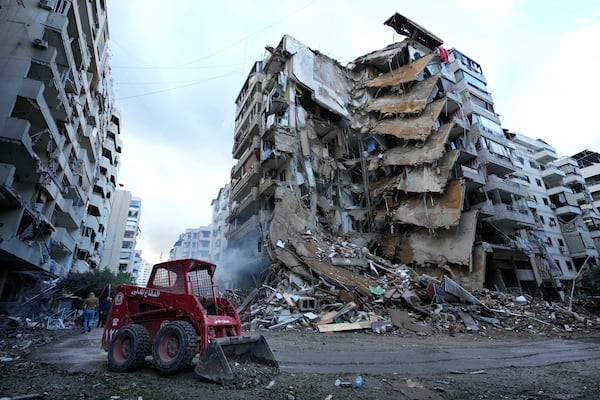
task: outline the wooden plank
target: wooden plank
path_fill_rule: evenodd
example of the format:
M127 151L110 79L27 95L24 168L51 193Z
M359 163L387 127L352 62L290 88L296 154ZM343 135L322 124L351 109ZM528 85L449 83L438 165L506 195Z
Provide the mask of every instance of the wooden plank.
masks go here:
M330 311L326 313L321 316L319 321L317 324L317 325L328 324L332 323L334 321L334 317L337 315L338 311L334 310L335 311Z
M348 323L330 324L318 325L319 332L332 332L353 330L370 329L372 322L370 321L362 321L360 322Z

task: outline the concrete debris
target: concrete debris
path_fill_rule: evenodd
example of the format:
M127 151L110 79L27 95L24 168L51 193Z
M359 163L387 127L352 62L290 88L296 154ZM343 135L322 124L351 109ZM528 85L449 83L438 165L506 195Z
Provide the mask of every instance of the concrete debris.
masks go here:
M596 315L571 311L559 304L522 295L513 295L485 289L469 291L447 275L433 276L418 273L407 264L394 264L371 253L368 249L348 242L341 238L330 239L312 234L290 243L289 248L295 249L295 263L289 266L282 263L272 266L268 281L259 289L252 289L245 299L238 296L242 306L238 307L245 329L255 330L310 329L316 332L338 332L352 330L362 330L366 332L425 335L466 333L489 334L495 330L524 331L540 335L563 334L574 330L600 329L600 318Z

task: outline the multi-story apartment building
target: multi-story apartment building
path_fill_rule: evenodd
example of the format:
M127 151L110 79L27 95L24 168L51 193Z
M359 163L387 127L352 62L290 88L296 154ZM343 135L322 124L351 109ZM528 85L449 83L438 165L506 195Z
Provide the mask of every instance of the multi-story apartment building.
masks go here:
M4 3L0 9L0 93L0 270L0 301L16 301L24 296L23 288L35 286L30 282L50 277L62 278L70 271L84 271L99 265L110 207L110 198L115 189L121 146L119 113L114 107L107 53L108 29L105 1L24 0Z
M225 233L226 231L226 222L229 211L228 203L229 199L230 186L227 184L222 188L220 189L216 198L212 202L212 216L210 242L209 248L210 258L216 264L221 266L219 269L226 268L226 265L222 265L223 257L227 244Z
M600 160L600 154L589 150L585 150L572 156L573 159L577 161L581 174L584 178L587 190L584 195L588 200L581 205L582 211L582 217L594 241L596 249L600 251Z
M142 286L146 286L147 283L151 272L152 270L153 264L150 263L143 259L141 261L136 280L136 284Z
M598 262L598 252L594 245L593 237L598 233L585 221L598 213L591 210L591 197L574 159L567 157L558 157L555 149L540 139L534 140L518 133L508 133L518 149L513 159L516 165L520 167L519 171L513 175L513 179L528 189L528 204L534 215L536 226L525 234L537 245L533 247L544 254L554 280L545 279L545 285L567 283L575 279L578 273L587 262L594 264Z
M185 233L181 234L171 249L169 255L169 260L185 258L196 258L211 262L212 262L210 252L211 230L211 226L204 226L199 228L192 228L186 229Z
M236 100L237 109L232 153L237 162L232 170L227 254L234 248L254 278L277 262L309 279L311 272L340 279L344 272L319 262L316 253L328 244L315 244L315 238L343 238L391 261L403 263L435 275L449 273L468 288L489 287L505 291L543 293L546 280L556 289L556 279L563 276L548 253L529 232L539 228L527 187L512 178L523 167L512 162L516 144L504 133L480 64L456 49L444 50L442 39L397 13L384 23L409 38L365 55L342 67L338 62L285 35L276 47L267 47L270 55L254 64ZM345 284L356 285L355 278L346 278ZM553 217L559 233L558 217ZM565 259L564 272L570 271Z
M100 264L102 268L109 267L114 273L125 272L129 272L136 277L140 260L136 260L136 242L140 230L139 226L141 215L141 198L132 196L131 192L122 190L117 190L113 196L113 201L105 243Z

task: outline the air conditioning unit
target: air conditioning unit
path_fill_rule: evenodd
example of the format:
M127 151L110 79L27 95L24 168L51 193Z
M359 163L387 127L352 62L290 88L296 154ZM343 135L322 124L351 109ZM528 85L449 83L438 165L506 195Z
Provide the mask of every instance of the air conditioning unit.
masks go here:
M55 9L56 4L56 0L40 0L38 4L39 4L40 7L47 10L52 11Z
M35 47L43 49L47 49L48 47L48 41L39 38L35 38L32 42Z

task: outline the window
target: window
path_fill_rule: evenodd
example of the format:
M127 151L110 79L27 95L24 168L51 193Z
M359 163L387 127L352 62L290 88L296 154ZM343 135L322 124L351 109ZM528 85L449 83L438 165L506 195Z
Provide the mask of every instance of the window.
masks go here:
M564 241L560 238L557 239L559 246L564 246Z
M478 114L472 114L472 124L478 124L485 130L493 134L504 137L503 131L500 125L493 121L485 117Z
M538 178L535 179L537 186L542 187L542 183L540 179Z
M539 169L539 168L538 164L534 161L529 161L530 167L534 169Z
M550 218L549 221L549 225L552 226L556 226L557 224L555 219L554 218ZM560 244L561 241L561 239L558 239ZM559 245L563 246L562 245L562 244Z
M543 216L540 216L540 219L543 224L545 224L545 220Z
M470 74L465 71L462 71L463 77L468 84L487 94L488 92L486 84L482 81L478 79L474 76Z
M548 198L543 198L543 201L544 205L549 206L549 202Z
M566 260L566 264L569 270L574 270L574 268L572 262L568 260Z
M123 260L129 260L131 256L131 252L129 251L124 251L120 252L120 259Z

